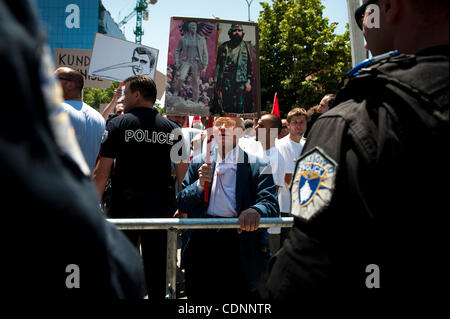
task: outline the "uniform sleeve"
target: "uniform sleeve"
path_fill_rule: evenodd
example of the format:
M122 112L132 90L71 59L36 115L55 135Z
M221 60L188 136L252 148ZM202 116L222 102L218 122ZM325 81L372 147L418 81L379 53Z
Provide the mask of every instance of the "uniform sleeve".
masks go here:
M115 120L119 118L115 118L107 122L105 130L103 136L100 151L100 156L105 157L112 158L116 158L117 156L120 143L120 139L118 127L118 121Z
M346 127L346 121L342 118L338 116L330 117L324 117L319 120L317 120L314 126L311 130L308 138L304 144L302 154L304 154L313 149L317 146L321 147L326 153L332 157L335 161L339 162L341 155L342 149L342 145L343 133ZM359 130L358 126L356 129Z

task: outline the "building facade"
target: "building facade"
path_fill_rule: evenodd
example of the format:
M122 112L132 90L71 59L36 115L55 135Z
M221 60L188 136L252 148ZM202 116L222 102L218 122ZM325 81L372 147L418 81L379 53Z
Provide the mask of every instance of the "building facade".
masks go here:
M48 41L52 54L55 48L78 49L92 49L95 36L97 32L109 35L117 38L126 39L117 24L115 23L110 14L104 7L101 0L36 0L41 19L47 31Z

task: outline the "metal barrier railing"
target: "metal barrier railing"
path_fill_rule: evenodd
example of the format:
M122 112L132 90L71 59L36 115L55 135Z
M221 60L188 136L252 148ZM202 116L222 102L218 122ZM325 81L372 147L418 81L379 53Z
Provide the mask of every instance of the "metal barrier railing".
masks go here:
M188 218L184 219L172 218L140 218L138 219L108 219L108 221L114 224L118 229L125 230L140 230L163 229L167 229L167 253L166 276L166 299L176 299L176 277L177 255L177 231L180 229L201 229L240 228L238 218ZM291 227L293 224L293 217L278 217L276 218L261 218L259 228L280 227Z

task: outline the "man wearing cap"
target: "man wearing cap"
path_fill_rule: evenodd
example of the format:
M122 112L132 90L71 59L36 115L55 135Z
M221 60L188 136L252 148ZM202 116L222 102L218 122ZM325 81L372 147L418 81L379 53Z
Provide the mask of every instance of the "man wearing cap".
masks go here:
M228 32L230 39L219 46L218 51L215 78L216 88L215 101L214 105L218 112L233 113L246 113L252 111L252 81L253 77L252 68L252 48L250 43L243 41L245 33L241 24L232 24Z

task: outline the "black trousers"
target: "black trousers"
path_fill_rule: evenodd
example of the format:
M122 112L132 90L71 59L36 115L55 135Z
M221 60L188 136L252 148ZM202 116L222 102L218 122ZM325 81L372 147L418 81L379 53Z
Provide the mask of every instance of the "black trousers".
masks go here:
M151 230L147 231L124 231L124 232L133 244L139 249L139 244L142 251L142 255L144 267L146 284L150 301L151 300L161 300L165 298L166 292L166 281L167 235L166 230Z
M249 291L246 279L244 273L240 255L239 236L236 229L226 229L200 230L192 231L191 237L184 254L185 277L186 291L188 299L213 300L233 300L253 297Z

